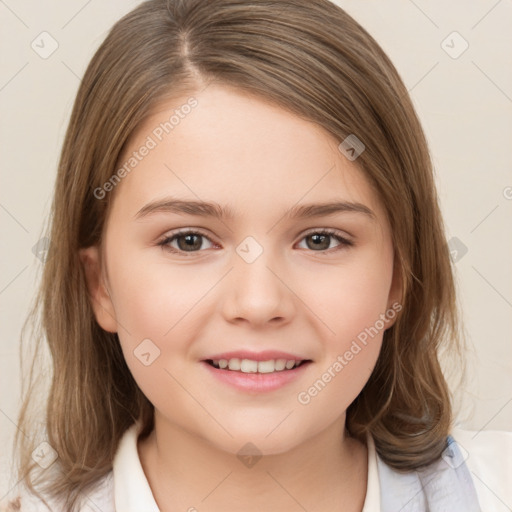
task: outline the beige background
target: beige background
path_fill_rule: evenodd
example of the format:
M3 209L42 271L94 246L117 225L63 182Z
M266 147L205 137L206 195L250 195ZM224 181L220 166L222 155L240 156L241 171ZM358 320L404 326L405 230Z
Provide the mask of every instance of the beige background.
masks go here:
M394 62L409 90L427 135L437 173L438 188L450 240L453 236L468 250L454 263L469 342L472 346L472 376L461 398L464 416L459 417L462 426L471 430L490 429L512 430L512 174L511 170L512 112L512 2L508 0L453 1L399 0L341 0L337 1L374 36ZM1 338L0 345L0 446L7 448L14 434L19 398L18 348L20 329L35 289L36 272L41 263L31 250L40 238L42 219L48 214L59 152L73 101L85 66L113 23L140 2L129 0L82 0L54 1L0 0L1 38L0 102L2 158L1 162L0 219L2 234L2 271L0 277ZM0 457L0 499L7 491L9 477L4 448ZM59 44L50 56L43 54Z

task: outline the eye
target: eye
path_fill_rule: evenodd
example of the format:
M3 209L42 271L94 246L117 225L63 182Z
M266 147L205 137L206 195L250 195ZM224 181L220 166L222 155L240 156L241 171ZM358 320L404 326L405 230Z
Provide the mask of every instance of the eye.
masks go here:
M209 237L198 231L184 230L185 231L180 231L164 238L158 245L171 252L177 253L190 252L198 252L203 246L203 240L207 240L212 243ZM173 242L177 242L177 248L172 246Z
M206 247L206 249L212 248L214 244L208 236L199 231L187 230L183 230L171 234L156 244L173 253L186 253L199 252L203 249L205 249L203 240L207 240L211 247ZM307 249L311 249L315 252L325 252L329 249L332 249L331 244L333 239L337 241L338 245L334 247L334 250L340 250L345 247L354 246L353 242L340 235L337 231L326 229L314 231L307 234L301 240L311 241L306 243Z
M302 240L306 240L306 245L308 249L311 249L316 252L324 252L332 247L330 247L333 238L339 243L334 249L339 250L344 248L342 247L353 246L353 242L340 235L336 230L324 229L323 230L313 231L307 234ZM310 243L307 242L309 239Z

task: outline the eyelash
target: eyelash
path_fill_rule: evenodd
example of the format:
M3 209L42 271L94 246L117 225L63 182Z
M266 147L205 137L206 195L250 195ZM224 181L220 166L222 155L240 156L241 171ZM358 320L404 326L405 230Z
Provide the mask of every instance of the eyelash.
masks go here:
M203 250L193 251L185 251L173 248L169 246L171 242L180 237L188 235L199 235L205 238L215 245L215 244L210 238L210 237L200 231L195 230L186 229L172 233L156 244L171 253L182 254L188 257L188 256L202 251ZM341 244L334 248L326 250L316 251L311 250L311 252L325 253L334 252L348 247L352 247L355 243L339 235L337 231L327 228L308 232L302 237L300 241L309 236L317 234L318 235L326 235L334 238Z

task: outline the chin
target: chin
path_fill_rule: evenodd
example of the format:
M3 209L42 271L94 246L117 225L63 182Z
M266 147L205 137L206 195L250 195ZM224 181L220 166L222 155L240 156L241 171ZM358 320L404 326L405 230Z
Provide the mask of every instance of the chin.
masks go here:
M207 440L218 449L233 455L239 456L253 452L253 455L277 455L285 453L295 448L302 443L306 441L306 438L300 438L296 436L296 429L285 429L279 426L272 433L272 428L254 428L254 425L247 425L247 428L243 428L233 429L226 425L227 430L231 433L232 437L223 434L215 438L211 438L212 431L208 432ZM282 418L274 424L278 425Z

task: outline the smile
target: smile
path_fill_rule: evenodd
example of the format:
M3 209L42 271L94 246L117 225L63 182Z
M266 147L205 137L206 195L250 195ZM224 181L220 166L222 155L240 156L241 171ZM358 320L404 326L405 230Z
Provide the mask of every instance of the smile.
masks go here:
M248 359L230 358L232 359L206 360L209 364L216 368L245 373L270 373L291 370L308 361L304 360L271 359L264 361L259 361Z
M291 383L302 375L313 362L312 360L274 359L259 361L237 358L228 359L208 359L202 361L203 366L213 378L217 382L232 389L253 395L275 391Z

